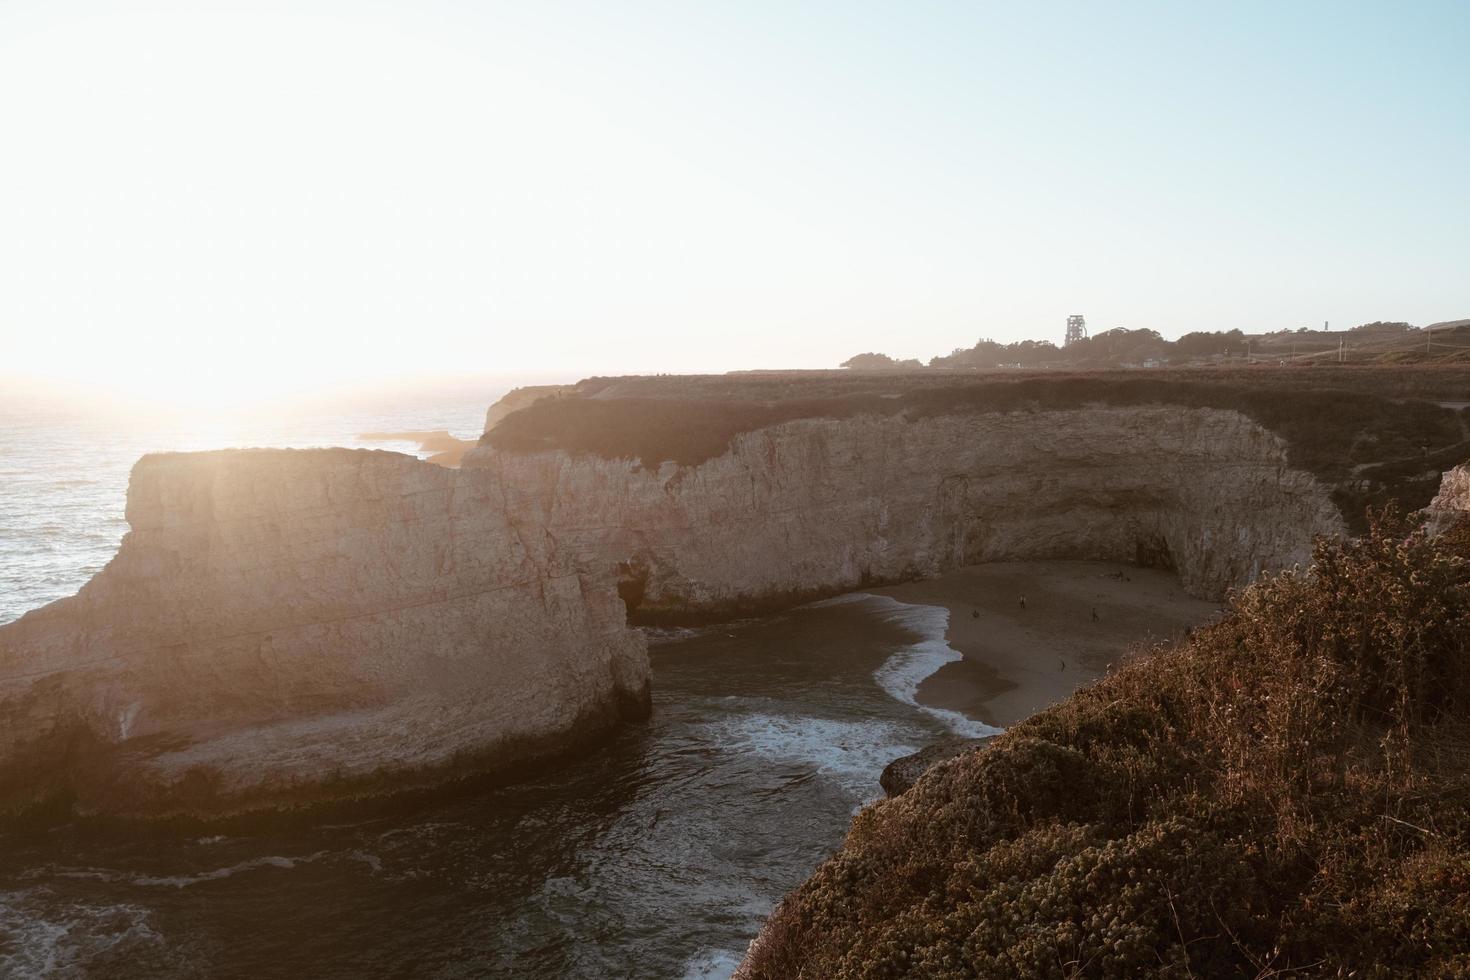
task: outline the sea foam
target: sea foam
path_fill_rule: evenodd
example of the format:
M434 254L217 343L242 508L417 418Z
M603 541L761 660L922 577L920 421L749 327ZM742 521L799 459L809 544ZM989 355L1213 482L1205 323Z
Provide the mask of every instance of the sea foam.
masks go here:
M743 958L742 954L725 950L706 950L691 958L686 965L683 980L727 980L731 977Z
M958 711L922 704L917 697L919 685L946 664L962 660L964 656L948 644L946 636L949 624L949 609L939 606L904 603L890 597L853 592L822 604L861 602L888 622L921 637L917 642L897 652L873 673L879 686L892 697L932 717L953 733L968 738L978 738L999 734L1001 729L985 724Z
M774 761L807 765L858 798L865 798L876 784L876 774L896 757L917 751L924 741L922 732L910 726L882 720L843 720L795 714L749 713L710 724L709 738L730 752Z

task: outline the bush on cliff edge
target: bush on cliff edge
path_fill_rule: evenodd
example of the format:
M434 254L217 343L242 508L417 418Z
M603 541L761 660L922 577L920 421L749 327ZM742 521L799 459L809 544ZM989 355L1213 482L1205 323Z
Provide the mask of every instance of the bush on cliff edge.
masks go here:
M1470 569L1464 537L1431 540L1387 513L1376 517L1361 540L1318 543L1311 567L1262 582L1233 598L1231 614L1172 649L1161 649L1013 729L985 749L936 767L907 793L861 812L841 850L780 905L748 959L742 976L770 978L925 977L1470 976Z

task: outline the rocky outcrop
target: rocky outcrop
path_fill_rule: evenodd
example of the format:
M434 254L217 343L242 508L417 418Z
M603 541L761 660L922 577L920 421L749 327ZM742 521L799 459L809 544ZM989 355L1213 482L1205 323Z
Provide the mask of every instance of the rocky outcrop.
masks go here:
M921 776L939 764L980 748L992 740L996 736L989 736L979 739L948 739L932 744L917 752L895 759L884 768L879 778L880 786L889 798L899 796L913 786Z
M1213 597L1262 573L1306 559L1314 533L1338 533L1344 525L1325 488L1308 474L1289 468L1282 440L1237 412L1163 406L942 416L911 421L901 416L796 420L739 435L725 454L694 467L642 465L556 451L520 455L482 446L465 456L464 468L491 470L515 497L513 509L556 537L561 546L621 566L621 593L636 614L650 621L743 614L877 583L928 577L952 567L988 561L1058 558L1142 561L1174 568L1191 594Z
M231 812L264 801L320 799L366 791L383 775L502 768L596 737L625 717L647 714L648 670L643 638L629 628L610 574L588 566L506 506L508 494L494 472L461 473L385 452L253 450L147 456L134 467L126 510L131 529L115 559L76 596L34 611L0 632L0 803L10 810L57 793L73 796L84 809L143 814Z
M114 561L80 592L0 630L0 809L66 795L85 809L138 814L225 813L262 804L360 794L471 769L497 770L560 752L649 709L645 645L626 614L652 619L719 618L984 561L1047 558L1138 560L1176 568L1188 590L1206 596L1307 557L1312 534L1342 529L1324 486L1288 465L1282 440L1240 414L1216 409L1145 406L1041 412L796 419L738 435L725 453L697 465L656 467L557 450L522 454L480 445L453 471L387 452L254 450L145 457L134 469L127 514L131 529Z
M1442 474L1438 493L1424 511L1427 521L1427 527L1431 534L1442 533L1463 522L1470 521L1470 463L1465 463Z

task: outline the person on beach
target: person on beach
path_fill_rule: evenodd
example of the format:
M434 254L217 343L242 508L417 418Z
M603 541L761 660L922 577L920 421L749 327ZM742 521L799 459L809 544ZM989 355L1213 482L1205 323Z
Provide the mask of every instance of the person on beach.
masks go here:
M1026 607L1026 599L1024 595L1019 596L1019 608L1025 611Z
M1091 614L1091 621L1095 623L1099 622L1100 618L1097 611L1095 607L1092 607Z

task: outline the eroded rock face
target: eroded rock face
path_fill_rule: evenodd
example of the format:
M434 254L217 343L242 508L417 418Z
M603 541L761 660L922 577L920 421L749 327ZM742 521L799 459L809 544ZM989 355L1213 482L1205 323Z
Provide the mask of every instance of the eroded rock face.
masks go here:
M868 585L931 576L956 566L989 561L1057 558L1140 561L1175 568L1190 593L1211 598L1260 574L1307 559L1314 533L1340 533L1343 523L1325 488L1308 474L1288 468L1282 440L1238 413L1208 409L1140 407L1048 412L949 416L910 421L901 417L797 420L738 436L728 453L695 467L642 468L636 463L554 452L518 456L482 446L466 455L464 467L494 471L516 499L512 507L553 534L563 547L621 564L622 594L647 619L734 615Z
M1175 567L1189 591L1206 596L1308 556L1311 535L1343 527L1324 487L1287 465L1282 441L1239 414L1220 410L1147 407L1008 414L796 420L739 436L726 454L696 466L658 468L561 452L515 455L479 447L456 472L397 454L356 450L253 450L144 457L134 470L126 513L132 529L115 559L79 593L0 628L0 812L63 792L85 809L129 814L224 813L258 805L359 795L468 769L499 769L566 750L648 710L648 665L643 638L628 626L625 605L648 618L716 618L995 559L1142 559Z
M1462 522L1470 521L1470 462L1451 469L1442 475L1439 491L1424 512L1427 518L1427 528L1431 534L1440 534Z
M133 470L126 513L132 529L114 560L76 596L34 611L0 631L0 802L13 806L57 788L76 793L83 807L119 812L226 812L263 800L354 793L353 784L378 772L450 769L457 760L493 768L558 750L648 710L648 670L644 640L628 626L610 574L589 569L505 506L507 495L492 472L458 473L392 453L346 450L256 451L146 456ZM76 766L39 764L40 782L5 778L33 770L25 760L85 745Z

